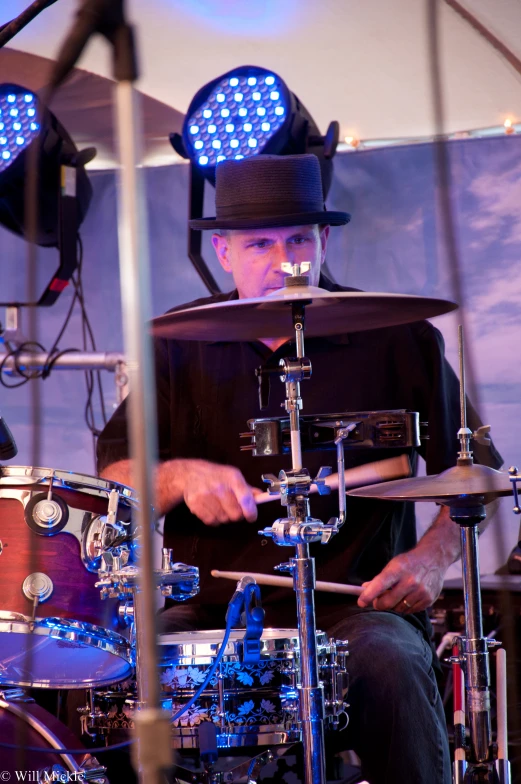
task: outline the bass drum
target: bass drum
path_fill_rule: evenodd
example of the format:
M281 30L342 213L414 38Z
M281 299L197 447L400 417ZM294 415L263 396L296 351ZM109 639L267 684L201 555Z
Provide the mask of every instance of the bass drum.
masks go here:
M0 698L0 742L5 745L0 747L0 764L2 781L88 781L95 784L110 784L105 775L105 769L86 749L84 754L74 754L60 753L52 750L65 748L76 749L81 748L82 744L70 730L44 709L31 701L15 700ZM23 748L7 748L12 745ZM27 750L22 747L28 747L33 750Z

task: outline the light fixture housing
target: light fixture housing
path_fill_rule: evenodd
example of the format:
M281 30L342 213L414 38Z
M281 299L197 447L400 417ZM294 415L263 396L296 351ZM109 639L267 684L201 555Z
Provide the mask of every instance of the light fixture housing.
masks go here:
M60 265L51 283L39 302L30 304L52 304L66 285L77 265L76 248L78 230L86 215L92 196L92 188L85 170L85 165L97 152L92 148L80 152L59 120L46 108L32 91L16 84L0 84L0 223L11 231L44 247L57 247L60 252ZM26 219L26 198L27 168L30 161L37 166L37 206L38 218L34 237L27 236ZM37 150L31 149L36 144Z

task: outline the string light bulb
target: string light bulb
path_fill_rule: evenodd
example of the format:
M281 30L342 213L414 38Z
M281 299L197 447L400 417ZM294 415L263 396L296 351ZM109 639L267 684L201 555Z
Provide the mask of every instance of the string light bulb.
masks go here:
M360 144L360 140L352 136L346 136L344 139L345 143L356 149L359 145Z
M507 118L504 122L505 133L507 134L511 134L515 132L515 128L513 127L513 123L511 119Z

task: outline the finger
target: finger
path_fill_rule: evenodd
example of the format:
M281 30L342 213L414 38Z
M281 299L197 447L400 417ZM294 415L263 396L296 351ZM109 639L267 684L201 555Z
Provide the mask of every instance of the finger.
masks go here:
M235 489L235 493L237 501L241 509L241 514L247 521L252 522L256 521L258 514L257 506L254 499L253 489L245 483Z
M393 611L404 615L410 613L415 603L416 602L412 600L411 593L401 599L395 606L391 608Z
M411 591L411 587L406 584L404 580L400 580L392 589L383 593L373 601L373 608L379 610L392 610L401 603Z
M226 521L233 522L237 522L244 518L243 511L233 491L227 489L219 498Z
M192 514L196 516L206 525L219 525L228 521L228 519L218 496L208 495L203 495L187 500L187 505Z
M385 569L372 580L362 585L364 589L360 595L357 602L360 607L367 607L372 605L374 601L386 591L393 587L399 581L399 576L388 570Z
M406 608L402 601L401 607L405 609L397 610L405 614L410 614L418 612L425 609L431 605L430 597L426 593L425 591L417 590L419 591L414 591L408 594L405 598L410 606Z

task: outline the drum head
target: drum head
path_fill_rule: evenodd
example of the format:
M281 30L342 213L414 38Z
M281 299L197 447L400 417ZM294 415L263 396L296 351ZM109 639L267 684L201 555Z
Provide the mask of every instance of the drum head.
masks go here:
M58 618L38 619L31 625L29 619L19 615L15 620L8 620L9 613L0 613L0 685L61 689L82 689L102 686L128 679L133 673L131 654L129 644L121 635L90 624L70 621Z

